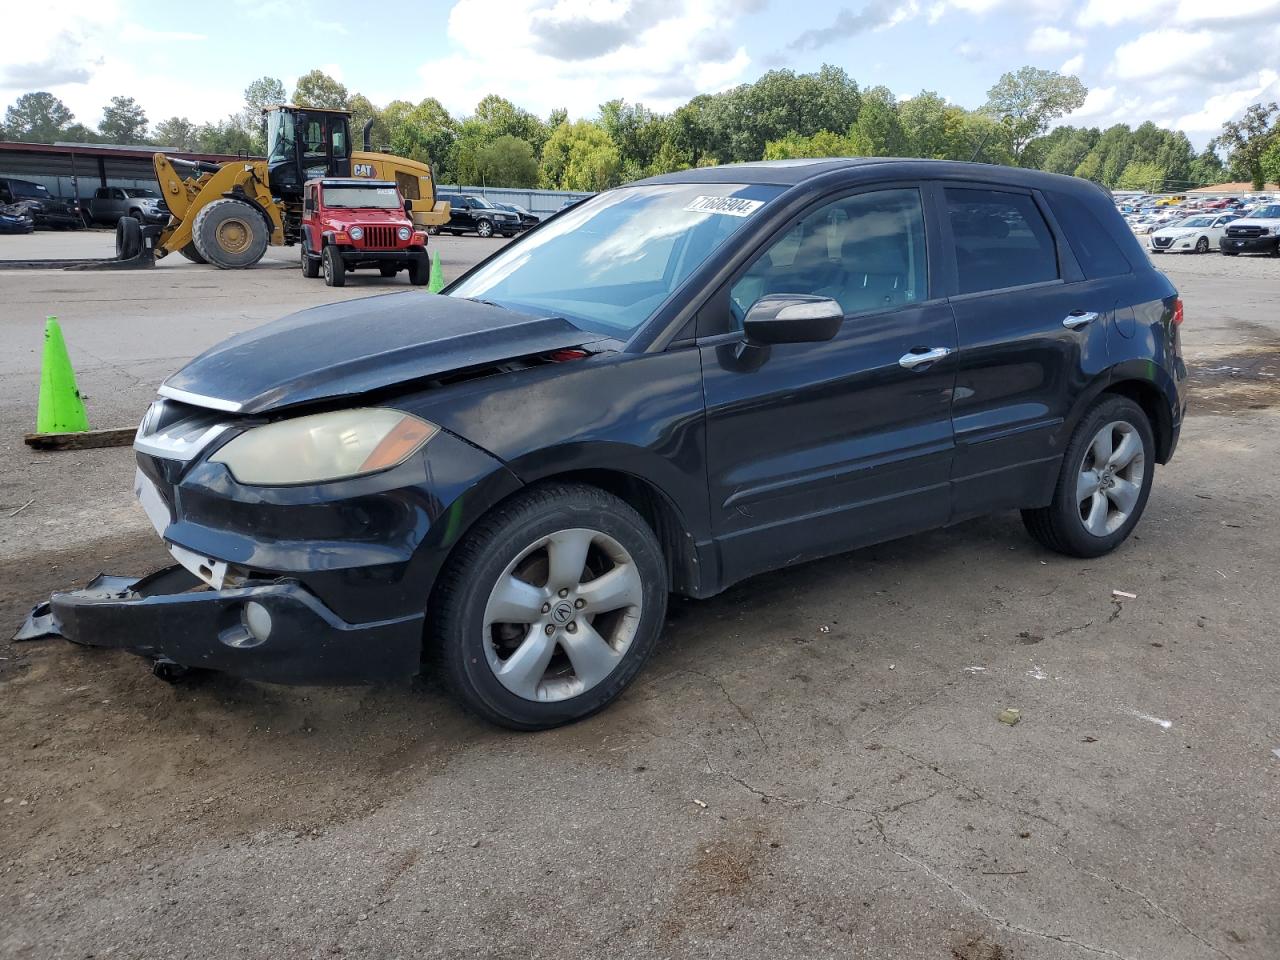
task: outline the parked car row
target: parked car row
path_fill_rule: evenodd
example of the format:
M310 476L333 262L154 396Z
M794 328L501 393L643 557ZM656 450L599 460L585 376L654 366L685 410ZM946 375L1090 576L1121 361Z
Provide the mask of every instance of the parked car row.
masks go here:
M82 228L84 223L79 200L56 197L43 184L15 178L0 178L0 205L22 209L30 215L35 228L55 229Z
M1152 253L1179 252L1207 253L1215 249L1225 255L1234 256L1244 253L1267 253L1280 257L1280 201L1265 195L1247 198L1225 197L1208 200L1192 199L1178 195L1166 197L1119 197L1114 201L1134 234L1146 238Z
M0 206L25 209L31 216L35 229L78 229L94 224L113 226L124 216L130 216L145 224L161 224L167 222L170 213L163 199L155 189L146 187L98 187L89 200L58 197L42 184L18 178L0 177Z

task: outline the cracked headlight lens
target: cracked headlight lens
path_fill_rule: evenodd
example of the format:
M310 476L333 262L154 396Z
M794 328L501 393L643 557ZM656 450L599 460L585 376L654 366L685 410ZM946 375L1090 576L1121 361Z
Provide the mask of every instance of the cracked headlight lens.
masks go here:
M253 428L229 441L209 459L225 465L240 483L252 485L291 485L331 481L378 472L401 464L438 433L439 427L411 415L387 408L359 408L298 417Z

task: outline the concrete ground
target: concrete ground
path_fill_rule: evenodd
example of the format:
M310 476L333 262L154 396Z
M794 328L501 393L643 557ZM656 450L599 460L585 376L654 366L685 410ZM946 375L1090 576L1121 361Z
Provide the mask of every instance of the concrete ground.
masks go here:
M591 721L542 735L514 735L471 720L428 681L393 689L288 689L217 679L190 688L162 685L136 659L49 642L0 646L0 957L793 957L1189 960L1271 960L1280 954L1280 716L1274 571L1280 527L1280 260L1160 257L1186 300L1185 340L1196 404L1175 460L1159 472L1144 522L1113 556L1082 563L1039 550L1007 514L754 579L709 602L675 602L661 651L621 701ZM135 573L167 559L131 498L128 450L33 455L19 441L33 421L42 317L60 315L95 426L135 423L160 379L206 345L299 306L386 289L373 278L338 292L302 278L293 262L232 274L168 262L139 274L0 273L4 463L0 467L0 622L16 624L30 602L104 569ZM499 243L440 238L447 274ZM1022 710L1016 727L996 721L1005 706Z

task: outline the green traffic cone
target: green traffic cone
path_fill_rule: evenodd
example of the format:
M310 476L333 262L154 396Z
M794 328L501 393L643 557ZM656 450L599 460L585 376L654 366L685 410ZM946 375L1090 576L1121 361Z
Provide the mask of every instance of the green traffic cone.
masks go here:
M52 433L87 432L90 428L86 412L76 384L74 373L56 316L49 316L46 323L37 416L37 433L43 434Z
M437 249L434 254L431 266L428 289L432 293L439 293L445 286L442 270L439 251Z

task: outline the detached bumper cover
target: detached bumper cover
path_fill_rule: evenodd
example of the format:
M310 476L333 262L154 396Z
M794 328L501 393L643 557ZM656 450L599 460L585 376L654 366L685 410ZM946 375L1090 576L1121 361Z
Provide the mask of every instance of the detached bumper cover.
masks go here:
M175 566L144 578L98 577L83 590L52 595L50 602L51 630L80 645L121 649L153 659L167 659L185 667L217 670L245 678L280 683L365 683L412 676L419 671L424 615L365 623L346 623L296 581L260 582L218 591L208 590L182 567ZM252 601L269 614L269 630L260 609L251 621L245 607Z

